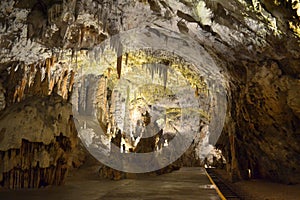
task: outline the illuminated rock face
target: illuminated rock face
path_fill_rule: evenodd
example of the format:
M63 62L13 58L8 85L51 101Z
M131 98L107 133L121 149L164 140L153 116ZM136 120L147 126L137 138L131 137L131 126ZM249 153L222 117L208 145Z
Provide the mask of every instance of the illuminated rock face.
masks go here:
M137 28L144 30L148 35L160 38L166 37L166 29L182 35L178 38L173 34L160 45L180 42L178 49L185 50L186 37L194 41L193 45L201 47L197 69L193 71L184 66L180 71L195 89L195 98L201 102L201 93L199 85L202 79L208 80L216 74L212 73L204 77L202 71L210 71L211 65L216 65L219 73L224 76L224 80L220 80L225 86L227 93L227 115L225 125L217 146L222 150L227 162L227 169L234 180L248 178L248 168L252 173L253 177L266 178L287 183L299 182L300 103L299 98L300 51L299 46L299 3L295 1L247 1L241 0L219 1L140 1L112 0L96 1L91 0L83 1L59 1L54 4L51 0L35 1L18 1L2 0L0 6L0 106L1 124L10 115L21 116L19 111L11 112L25 101L44 102L39 97L57 93L66 100L70 100L74 78L85 63L84 59L95 60L101 55L102 48L92 48L113 35ZM43 129L36 123L30 130L37 128L38 132L31 131L29 136L22 132L21 127L18 131L11 129L14 143L4 143L7 133L6 124L0 126L0 149L4 164L0 168L0 183L8 187L38 187L44 184L37 180L43 179L48 184L63 183L63 171L67 169L68 164L60 164L57 155L62 151L62 158L69 160L68 154L74 147L75 136L67 131L62 131L62 137L73 145L61 148L60 133L51 130L55 123L50 122L43 127L49 128L46 142L37 136ZM96 113L102 127L107 128L108 111L107 102L109 84L101 79L96 80L92 83L99 88L92 88L102 103L97 105L100 111ZM118 68L119 78L128 70L127 58L123 56L124 63L120 63L120 57L110 64L112 69ZM32 157L41 155L28 150L29 147L41 152L48 147L54 151L48 154L53 161L47 161L47 156L41 160ZM16 168L21 158L17 149L24 150L27 164L24 168ZM33 176L29 184L10 177L20 173L27 176ZM161 71L163 84L172 77L167 77L165 71L155 66L149 71ZM65 106L58 106L50 113L40 110L46 116L59 113ZM61 126L72 127L68 116L60 122ZM46 173L58 177L57 182L42 175ZM111 45L114 51L122 53L123 48L118 48L112 41ZM81 99L76 107L88 110ZM29 121L39 114L36 110L34 116L23 116ZM213 126L208 128L212 132L219 127ZM77 97L85 98L84 90ZM215 142L218 138L210 137L209 140ZM187 158L195 157L188 153ZM187 163L183 157L181 163ZM218 114L218 109L211 112ZM137 74L137 80L142 78ZM30 103L29 107L35 108Z

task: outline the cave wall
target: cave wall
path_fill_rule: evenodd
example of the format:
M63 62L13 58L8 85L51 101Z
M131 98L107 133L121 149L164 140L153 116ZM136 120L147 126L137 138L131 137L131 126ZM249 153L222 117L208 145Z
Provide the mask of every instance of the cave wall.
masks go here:
M1 113L0 118L1 131L0 138L0 185L6 188L16 189L21 188L38 188L49 185L60 185L64 183L68 170L74 167L78 167L81 163L78 148L77 150L78 141L77 132L73 120L71 110L71 105L57 95L52 95L45 97L40 97L28 98L21 102L10 106Z
M49 185L63 185L69 169L80 166L82 162L82 154L79 152L77 132L74 124L71 104L68 102L73 83L74 73L56 66L55 58L49 58L43 62L27 65L23 63L12 63L8 70L2 71L1 76L6 78L1 83L2 89L1 89L0 138L0 185L6 188L16 189L21 188L37 188Z
M251 178L264 178L275 181L286 183L299 183L299 167L300 161L299 156L299 132L300 134L299 101L299 79L294 77L294 74L286 74L282 68L280 63L273 60L269 60L258 63L247 63L245 67L244 76L247 81L238 84L232 84L233 92L231 94L231 106L228 112L228 120L223 131L223 134L219 141L218 146L223 150L227 160L227 169L230 173L233 181L249 178L248 168L251 170Z

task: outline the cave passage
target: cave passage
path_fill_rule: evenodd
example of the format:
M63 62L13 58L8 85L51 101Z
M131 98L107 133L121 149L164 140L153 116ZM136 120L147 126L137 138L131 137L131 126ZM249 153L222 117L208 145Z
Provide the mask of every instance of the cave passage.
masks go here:
M118 42L124 38L123 43L132 43L127 41L128 34L118 36L117 42L109 41L115 45L106 49L105 45L96 48L104 49L103 53L98 60L91 59L82 66L81 74L76 77L72 100L74 117L78 121L77 126L81 140L91 154L101 162L117 170L135 173L150 172L166 167L178 159L192 146L195 156L195 162L199 165L204 162L204 158L214 154L213 146L221 132L221 127L219 131L216 126L222 127L224 120L226 108L224 89L218 85L220 90L216 91L215 80L206 80L205 73L200 79L197 71L197 67L171 52L172 48L167 46L168 52L164 51L161 45L157 46L150 41L147 43L152 43L153 49L148 48L124 53L124 56L113 55L114 50L122 46L123 52L126 46ZM150 40L167 40L164 36ZM132 34L144 34L135 30ZM89 55L97 50L88 51ZM194 53L191 48L189 54ZM106 59L101 62L101 57ZM211 73L210 69L205 70Z

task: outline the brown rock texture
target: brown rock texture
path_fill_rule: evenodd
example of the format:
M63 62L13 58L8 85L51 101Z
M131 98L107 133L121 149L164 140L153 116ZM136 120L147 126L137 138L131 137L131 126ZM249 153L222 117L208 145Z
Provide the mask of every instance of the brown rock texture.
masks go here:
M281 66L276 62L272 61L262 62L259 67L255 64L247 67L247 76L248 82L244 85L239 85L236 89L238 93L233 94L234 102L231 107L229 116L235 121L227 121L222 137L219 140L218 145L226 156L227 162L227 169L230 173L233 181L241 179L247 179L249 175L247 170L251 170L251 178L266 178L275 181L286 183L299 183L300 173L299 167L300 163L299 156L300 149L299 144L300 123L299 112L299 80L283 72Z
M63 184L69 169L78 164L78 152L76 152L78 141L77 135L72 116L71 105L57 95L50 95L52 96L29 98L21 102L12 105L1 113L0 118L0 185L6 188L16 189L19 188L37 188L49 185L59 185Z

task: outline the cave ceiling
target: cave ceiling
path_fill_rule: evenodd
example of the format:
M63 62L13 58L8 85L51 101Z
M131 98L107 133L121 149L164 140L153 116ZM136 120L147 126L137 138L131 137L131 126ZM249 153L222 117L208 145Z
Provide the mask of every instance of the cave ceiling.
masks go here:
M2 1L0 17L1 21L1 50L0 61L2 69L8 68L13 62L21 62L28 64L44 62L46 58L55 57L57 62L68 68L84 71L93 71L93 67L101 73L108 68L114 69L128 58L128 53L150 50L160 52L161 60L173 60L174 55L188 64L173 64L189 81L193 88L201 88L203 83L200 83L198 76L220 82L224 87L228 87L227 80L231 77L239 79L246 78L238 73L228 74L230 70L235 70L237 65L243 65L248 62L262 62L269 58L275 59L283 68L284 72L292 75L299 74L299 68L295 65L299 60L299 1L293 1L225 1L158 1L154 0L144 1L104 1L82 1L70 0L53 2L45 0L37 1L19 0L21 1ZM119 64L117 59L123 55L127 55ZM139 64L144 65L142 60L148 60L139 56ZM159 61L154 58L152 62ZM125 73L124 70L118 73Z
M291 63L299 60L299 39L299 1L293 1L225 1L195 1L191 0L173 1L128 1L124 0L108 1L77 1L73 0L59 1L33 1L22 0L18 1L1 1L1 52L0 63L7 63L13 61L22 61L29 64L43 60L54 55L61 58L69 51L76 55L83 50L90 50L112 36L135 30L158 36L160 38L167 36L172 38L172 34L177 34L177 39L187 38L194 40L194 44L202 47L213 56L215 60L224 59L228 62L235 62L241 59L250 60L254 58L261 60L267 55L282 61L289 59ZM272 51L274 46L279 51Z

